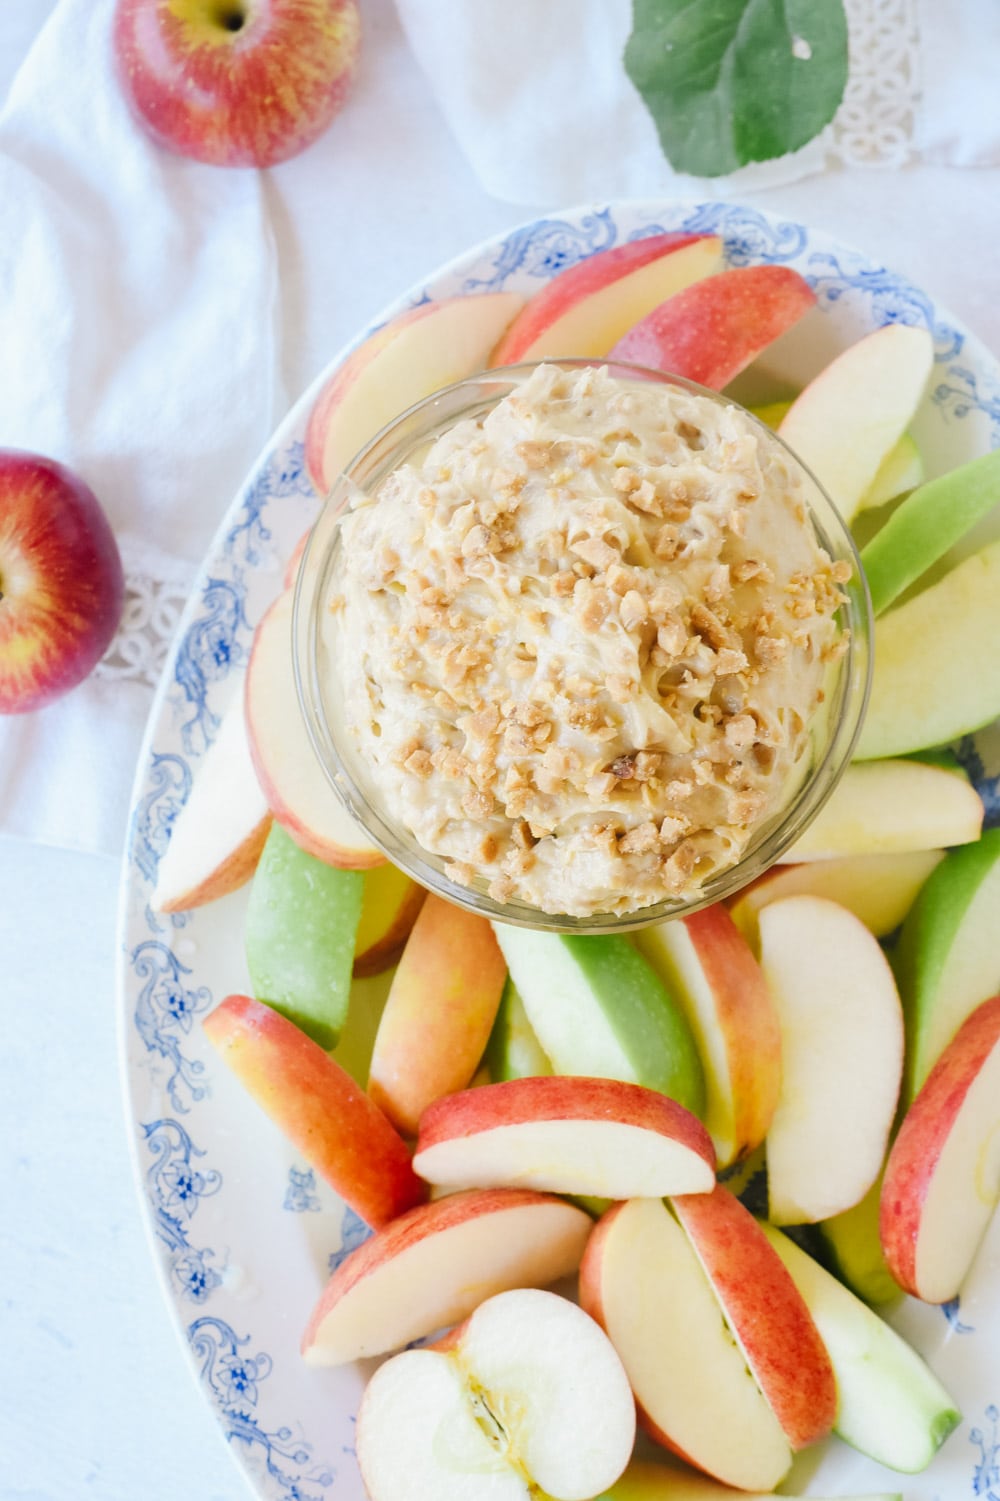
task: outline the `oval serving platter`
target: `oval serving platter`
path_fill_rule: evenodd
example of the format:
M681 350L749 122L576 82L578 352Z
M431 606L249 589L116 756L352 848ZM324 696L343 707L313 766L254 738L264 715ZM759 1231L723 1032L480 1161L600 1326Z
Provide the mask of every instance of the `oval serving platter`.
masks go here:
M364 1501L353 1452L354 1421L367 1369L314 1370L298 1356L300 1333L330 1270L368 1231L294 1152L222 1064L202 1036L200 1020L227 993L249 989L241 940L247 888L191 913L163 917L149 907L158 864L203 755L239 682L256 624L280 588L283 564L320 505L304 466L305 423L320 387L350 350L344 350L289 413L233 502L204 561L155 700L137 772L123 875L119 933L119 1013L122 1058L134 1168L162 1287L194 1372L253 1494L265 1501ZM730 266L780 262L801 271L817 293L818 309L769 352L735 390L744 401L767 400L805 383L839 350L877 326L894 321L928 327L934 338L937 365L913 430L932 476L1000 444L1000 364L930 296L867 257L803 226L735 203L630 202L575 210L529 223L466 252L387 308L356 342L395 314L424 301L496 290L530 293L588 254L667 229L719 233ZM906 1300L893 1320L933 1363L966 1416L924 1476L897 1477L835 1441L802 1458L789 1489L806 1494L904 1490L908 1501L951 1501L1000 1493L1000 1221L998 1216L958 1302L936 1310ZM1000 728L963 741L959 753L984 796L989 821L1000 823ZM352 1000L352 1028L376 1017L387 979L357 982Z

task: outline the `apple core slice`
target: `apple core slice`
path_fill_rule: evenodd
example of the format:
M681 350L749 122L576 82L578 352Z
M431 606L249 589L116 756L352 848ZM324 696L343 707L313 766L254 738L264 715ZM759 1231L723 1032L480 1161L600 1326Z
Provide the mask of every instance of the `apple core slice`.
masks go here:
M353 1251L331 1276L303 1335L302 1354L312 1365L337 1365L401 1348L414 1340L463 1321L485 1298L510 1288L544 1286L576 1271L593 1223L583 1211L559 1199L527 1191L475 1189L420 1206L397 1219Z
M616 1199L664 1195L671 1192L709 1192L714 1184L714 1153L709 1135L699 1121L676 1102L656 1092L618 1081L558 1076L539 1076L492 1084L444 1098L428 1108L421 1120L414 1162L415 1172L438 1187L513 1186ZM683 1182L683 1189L664 1186Z

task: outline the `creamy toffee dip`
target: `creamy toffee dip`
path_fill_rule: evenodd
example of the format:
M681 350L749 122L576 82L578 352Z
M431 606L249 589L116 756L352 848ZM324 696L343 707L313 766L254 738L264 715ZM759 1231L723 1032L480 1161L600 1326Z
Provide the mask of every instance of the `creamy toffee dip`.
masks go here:
M407 828L425 850L446 859L449 877L465 885L482 878L491 896L562 914L627 913L663 900L693 898L708 878L738 862L756 830L782 807L809 748L809 723L821 703L828 666L847 646L835 616L850 569L818 547L797 476L778 444L740 410L662 383L620 380L597 368L566 370L544 364L482 419L461 421L352 507L343 520L341 568L329 618L348 726L390 819Z

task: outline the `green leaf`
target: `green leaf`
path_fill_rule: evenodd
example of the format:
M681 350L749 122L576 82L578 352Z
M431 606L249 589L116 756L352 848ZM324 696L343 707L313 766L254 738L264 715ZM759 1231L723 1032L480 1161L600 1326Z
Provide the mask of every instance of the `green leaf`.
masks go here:
M654 119L665 155L675 170L705 177L724 175L746 164L778 157L805 145L833 118L844 92L848 70L847 25L842 0L633 0L633 28L624 52L624 67Z

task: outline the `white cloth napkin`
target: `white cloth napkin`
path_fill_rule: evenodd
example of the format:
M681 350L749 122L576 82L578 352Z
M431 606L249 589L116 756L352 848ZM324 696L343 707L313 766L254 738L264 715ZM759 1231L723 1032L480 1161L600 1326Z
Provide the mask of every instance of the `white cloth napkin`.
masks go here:
M288 401L276 384L276 261L260 173L205 168L156 149L130 119L112 71L110 28L113 0L60 0L16 77L0 120L0 444L34 450L66 462L92 485L117 532L129 573L182 593L221 513ZM150 701L148 685L128 677L95 679L36 715L0 718L0 829L47 842L110 851L120 843L139 739Z
M917 158L958 165L988 165L1000 162L1000 109L996 102L996 61L1000 54L1000 7L995 0L967 0L945 6L938 0L846 0L850 34L851 69L844 101L832 126L801 150L771 162L752 165L721 179L698 180L673 171L663 155L652 118L624 70L621 57L632 26L632 0L405 0L396 0L405 31L460 146L490 192L509 200L539 204L673 193L679 196L732 196L789 182L836 164L897 166Z

